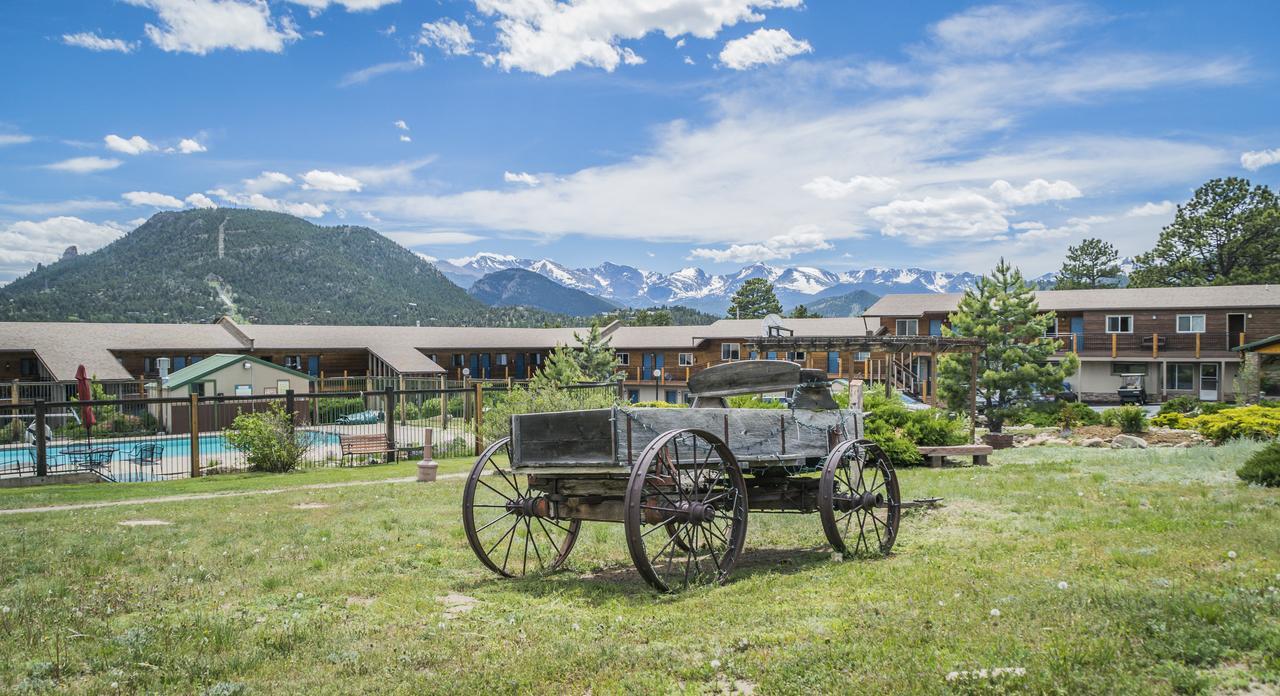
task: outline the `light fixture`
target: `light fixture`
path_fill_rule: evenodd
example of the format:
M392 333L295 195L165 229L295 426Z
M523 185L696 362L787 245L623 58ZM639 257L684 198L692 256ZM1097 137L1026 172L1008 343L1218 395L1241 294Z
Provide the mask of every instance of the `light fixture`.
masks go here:
M252 366L250 361L244 361L242 364L243 369L247 370L251 369Z

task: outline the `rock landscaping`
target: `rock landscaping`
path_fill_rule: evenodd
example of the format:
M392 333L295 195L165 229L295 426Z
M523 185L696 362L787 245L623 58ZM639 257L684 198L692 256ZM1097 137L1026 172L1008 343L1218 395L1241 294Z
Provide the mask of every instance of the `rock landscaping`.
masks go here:
M1116 448L1143 449L1151 447L1165 448L1172 447L1185 447L1211 443L1196 431L1154 427L1143 433L1129 434L1122 433L1119 427L1103 425L1074 427L1065 437L1060 429L1029 428L1025 429L1005 428L1013 437L1013 447L1058 446L1077 446L1099 448Z

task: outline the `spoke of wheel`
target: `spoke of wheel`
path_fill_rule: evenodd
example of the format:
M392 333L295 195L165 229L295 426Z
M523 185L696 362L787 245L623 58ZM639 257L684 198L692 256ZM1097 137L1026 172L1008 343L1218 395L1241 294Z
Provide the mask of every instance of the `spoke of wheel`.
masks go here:
M641 504L641 509L649 510L653 510L662 512L673 513L678 513L679 510L672 508L665 508L654 506L645 505Z
M530 536L538 563L538 568L545 568L546 566L542 558L536 538L536 534L533 533L532 524L527 517L526 519L526 528L527 532Z
M535 518L542 529L550 545L550 550L549 554L551 563L554 563L560 554L560 546L551 535L549 531L543 523L541 518Z
M527 557L530 535L528 528L528 522L525 518L526 533L524 543L521 576L527 573Z
M674 521L678 515L673 515L647 531L641 533L641 539L660 529L667 529L667 525Z
M729 544L725 531L715 526L714 521L708 524L707 533L715 537L727 546Z
M472 508L492 508L505 509L508 507L504 505L484 504L472 504Z
M519 523L518 519L504 534L500 536L493 546L486 552L486 556L490 556L493 552L509 534L511 534ZM504 566L505 568L505 561Z
M868 510L868 514L872 519L872 525L878 541L878 548L882 550L884 542L879 530L879 522L875 515Z
M515 532L519 525L520 521L518 518L512 529L512 533L509 539L502 566L504 572L506 572L507 567L514 540L516 536Z
M503 493L494 488L484 481L478 478L476 482L488 488L496 494L509 502L515 502L514 500L508 497ZM517 496L519 496L519 492L517 489Z
M502 520L513 513L509 511L480 527L474 531L477 535L484 530Z
M859 541L855 547L855 551L861 548L866 544L865 531L865 517L858 513L859 529ZM860 512L859 510L854 512Z
M557 521L549 518L539 518L544 520L548 523L551 524L565 532L566 534L570 534L571 530L558 523Z
M653 565L656 560L662 556L667 549L673 545L676 540L676 534L672 533L669 537L667 543L662 546L657 553L650 558L650 565Z
M493 468L506 483L511 486L517 495L518 497L520 495L520 491L516 481L512 478L508 477L506 473L491 460L490 459L490 464Z
M703 533L706 538L708 549L712 557L718 575L721 569L721 563L718 556L715 552L714 543L710 537L710 532L704 528Z

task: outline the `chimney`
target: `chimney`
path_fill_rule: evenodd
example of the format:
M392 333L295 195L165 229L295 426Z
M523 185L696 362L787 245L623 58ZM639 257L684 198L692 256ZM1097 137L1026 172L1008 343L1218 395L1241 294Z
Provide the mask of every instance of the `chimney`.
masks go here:
M166 382L169 376L170 359L166 357L161 357L156 359L156 365L159 375L160 380L162 383Z

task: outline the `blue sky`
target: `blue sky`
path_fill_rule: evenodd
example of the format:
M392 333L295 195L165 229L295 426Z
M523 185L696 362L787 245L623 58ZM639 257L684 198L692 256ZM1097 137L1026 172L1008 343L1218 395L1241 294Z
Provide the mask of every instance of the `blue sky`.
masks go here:
M58 256L66 245L97 249L159 210L219 204L285 210L324 224L365 224L430 257L457 259L484 250L584 266L611 261L664 272L691 265L722 272L754 261L842 269L880 265L982 271L1003 254L1033 274L1055 269L1066 246L1090 235L1109 239L1127 254L1145 250L1196 185L1211 177L1240 175L1275 187L1280 174L1280 55L1272 34L1280 6L1250 2L958 4L774 0L651 0L641 10L619 1L492 0L420 2L388 0L131 0L88 2L7 2L0 38L0 283Z

